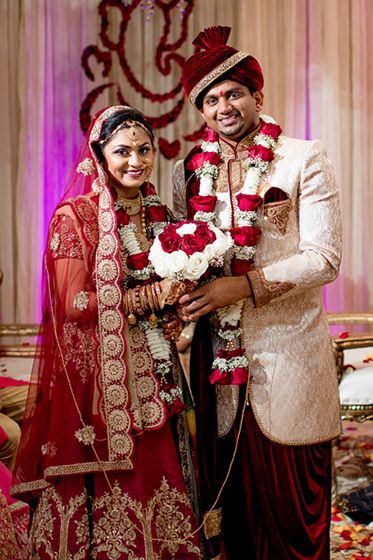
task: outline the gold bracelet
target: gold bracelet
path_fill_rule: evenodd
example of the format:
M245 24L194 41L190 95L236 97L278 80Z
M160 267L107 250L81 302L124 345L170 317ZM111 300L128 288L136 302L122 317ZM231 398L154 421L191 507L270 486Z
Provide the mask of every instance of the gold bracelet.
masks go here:
M157 295L155 289L154 283L152 283L150 287L152 295L153 302L155 309L159 310L160 309Z
M128 305L127 292L123 295L122 302L122 304L125 316L128 316L129 314L129 309Z
M144 311L143 311L140 299L140 290L139 286L137 286L133 289L132 293L133 297L133 305L135 312L139 315L144 315Z
M154 312L154 302L151 289L151 287L148 283L145 287L147 294L149 305L150 308L152 313L151 314L149 318L149 323L154 326L157 325L158 320Z
M126 295L127 297L128 306L129 310L128 321L130 325L135 325L137 321L136 317L134 313L132 295L133 290L128 290Z
M155 282L154 285L155 292L156 294L156 298L158 306L158 309L161 309L162 305L161 307L160 297L162 293L162 290L160 285L159 282Z
M149 306L147 298L145 286L141 286L140 290L139 288L139 293L142 307L144 314L148 310Z

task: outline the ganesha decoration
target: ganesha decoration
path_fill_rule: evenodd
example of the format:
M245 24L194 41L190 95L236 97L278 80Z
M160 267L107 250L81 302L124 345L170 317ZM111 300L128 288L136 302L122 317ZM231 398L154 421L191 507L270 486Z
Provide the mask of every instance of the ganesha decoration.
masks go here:
M178 52L188 36L188 20L194 6L194 0L102 0L98 7L100 19L100 29L98 39L99 45L89 45L84 49L81 60L85 74L95 85L83 101L80 112L81 129L86 133L91 120L91 112L93 105L105 91L110 90L114 93L114 102L123 105L131 105L126 98L127 96L122 85L117 81L108 80L115 58L126 81L126 85L151 103L158 104L156 112L157 116L145 116L155 129L161 130L178 120L186 100L182 87L181 72L179 80L167 91L163 93L153 92L139 80L129 58L126 43L129 39L128 29L132 18L141 16L141 9L146 19L145 26L149 24L156 11L162 15L164 20L163 29L154 53L154 66L161 75L168 76L174 73L175 64L181 69L186 59ZM159 148L162 155L168 159L174 159L180 152L180 143L179 139L169 142L159 134ZM194 142L200 138L204 127L182 137L184 140ZM180 20L180 32L176 40L171 40L176 15ZM162 105L167 102L168 110L162 110ZM93 65L101 71L94 74ZM117 29L113 30L113 20ZM171 100L174 106L169 109Z

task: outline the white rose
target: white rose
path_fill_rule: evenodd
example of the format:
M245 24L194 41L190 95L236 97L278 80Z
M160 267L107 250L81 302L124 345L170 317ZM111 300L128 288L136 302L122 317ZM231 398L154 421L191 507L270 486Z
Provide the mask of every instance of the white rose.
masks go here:
M188 223L186 223L179 227L176 231L180 236L184 236L186 234L194 234L196 230L196 224Z
M182 271L187 270L188 264L188 257L183 251L179 250L174 252L169 255L168 263L170 268L173 273L180 272L184 272Z
M160 257L155 263L152 263L157 274L159 276L162 278L167 278L171 276L171 271L169 266L168 259Z
M214 248L213 244L210 244L206 246L203 252L203 253L206 257L209 263L210 261L217 257L216 252Z
M196 252L189 257L189 263L187 271L185 273L185 278L191 280L196 280L200 278L208 268L208 261L205 255L200 252Z
M149 253L149 260L155 267L155 264L159 259L163 257L164 253L160 242L158 238L157 237L154 241Z
M212 243L212 247L214 252L214 255L217 257L224 255L231 245L232 243L231 236L229 235L225 235L223 232L219 231L219 233L215 232L217 236L215 241Z
M149 255L149 262L153 265L156 272L160 277L164 278L169 277L171 273L169 265L169 256L163 250L160 242L158 238L156 238L150 250Z

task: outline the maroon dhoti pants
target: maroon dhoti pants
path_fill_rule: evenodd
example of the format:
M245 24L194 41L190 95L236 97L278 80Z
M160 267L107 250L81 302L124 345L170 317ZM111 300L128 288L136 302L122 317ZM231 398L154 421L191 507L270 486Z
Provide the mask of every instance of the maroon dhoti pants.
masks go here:
M222 537L228 560L329 560L329 530L331 507L331 442L318 444L301 446L286 446L273 443L262 434L256 422L251 408L247 408L237 454L223 497ZM229 466L237 431L233 430L222 442L222 455Z

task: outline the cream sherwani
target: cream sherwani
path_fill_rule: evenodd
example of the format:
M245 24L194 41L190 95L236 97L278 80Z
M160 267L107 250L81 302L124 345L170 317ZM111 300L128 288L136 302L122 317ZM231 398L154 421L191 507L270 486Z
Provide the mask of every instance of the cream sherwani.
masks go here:
M258 243L255 262L249 274L254 298L245 301L241 321L247 355L253 345L250 388L250 403L262 432L274 442L290 445L318 443L332 439L340 434L340 416L336 370L323 301L323 285L334 280L338 274L341 254L341 220L339 196L331 165L320 141L306 141L280 136L268 175L263 181L265 191L270 187L278 187L288 196L286 201L265 203L262 208L262 235ZM230 229L229 211L232 201L234 214L236 208L234 195L241 189L245 176L243 162L252 139L249 135L234 147L222 141L222 159L216 184L218 225L224 229ZM237 404L236 388L217 389L217 404L222 434L226 433L233 422ZM186 219L184 170L183 162L177 162L174 175L174 208L178 219Z

